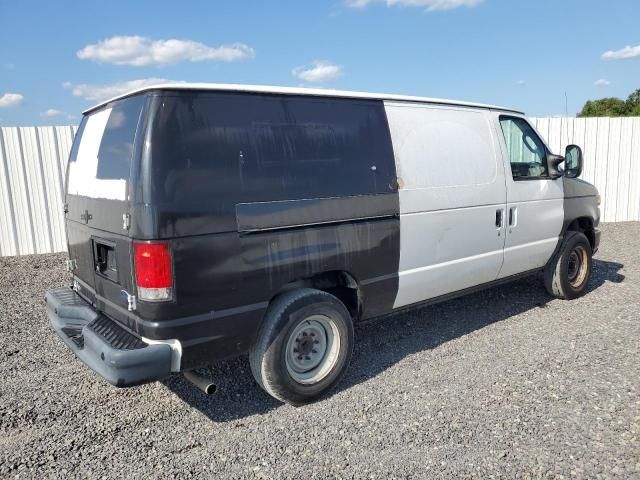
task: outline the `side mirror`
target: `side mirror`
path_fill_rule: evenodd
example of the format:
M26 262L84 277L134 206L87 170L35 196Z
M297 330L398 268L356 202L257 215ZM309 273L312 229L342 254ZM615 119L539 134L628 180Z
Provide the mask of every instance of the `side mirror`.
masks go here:
M576 145L570 145L566 147L565 154L565 166L564 175L569 178L575 178L581 175L583 165L583 158L582 151L580 147Z
M546 159L547 159L547 163L549 175L550 179L556 179L562 177L563 175L562 171L558 169L559 164L566 160L565 158L559 155L555 155L548 152Z

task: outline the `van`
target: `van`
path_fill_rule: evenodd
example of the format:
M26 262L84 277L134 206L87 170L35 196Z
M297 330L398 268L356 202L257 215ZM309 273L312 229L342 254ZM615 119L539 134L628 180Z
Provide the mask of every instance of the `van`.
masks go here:
M562 157L554 154L520 111L491 106L426 98L311 89L180 83L144 87L86 110L70 153L66 182L65 210L71 286L46 292L48 315L57 334L85 364L118 388L141 384L181 372L207 393L214 387L193 370L215 361L248 353L254 379L274 398L299 406L319 398L336 384L347 368L354 344L354 323L461 295L542 271L546 290L556 298L571 300L585 294L599 240L599 194L594 186L578 179L582 169L582 149L569 145Z

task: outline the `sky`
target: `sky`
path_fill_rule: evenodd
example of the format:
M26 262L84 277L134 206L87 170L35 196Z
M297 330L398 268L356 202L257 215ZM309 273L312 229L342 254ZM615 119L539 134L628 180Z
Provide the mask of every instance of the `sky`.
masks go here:
M615 96L623 98L640 86L640 0L416 0L180 1L62 1L0 0L0 125L11 126L78 124L82 111L102 100L136 87L160 81L209 82L317 87L458 99L517 108L532 116L575 115L587 99Z

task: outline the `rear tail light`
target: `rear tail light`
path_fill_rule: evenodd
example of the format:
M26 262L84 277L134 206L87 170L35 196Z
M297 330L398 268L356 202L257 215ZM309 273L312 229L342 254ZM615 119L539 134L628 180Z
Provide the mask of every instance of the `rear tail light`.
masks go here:
M172 296L173 279L171 254L168 242L134 242L133 246L134 250L134 257L136 281L138 294L139 299L145 301L161 301L170 300Z

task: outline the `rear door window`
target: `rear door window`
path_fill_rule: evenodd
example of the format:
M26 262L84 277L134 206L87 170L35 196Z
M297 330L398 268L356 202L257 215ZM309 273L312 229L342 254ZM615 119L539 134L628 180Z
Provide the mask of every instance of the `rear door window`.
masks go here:
M135 96L114 103L85 117L78 131L69 160L68 194L92 198L100 198L116 200L125 200L127 183L129 179L136 132L138 123L145 99L143 96Z

